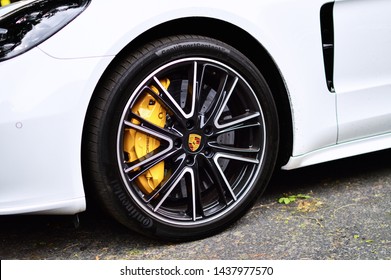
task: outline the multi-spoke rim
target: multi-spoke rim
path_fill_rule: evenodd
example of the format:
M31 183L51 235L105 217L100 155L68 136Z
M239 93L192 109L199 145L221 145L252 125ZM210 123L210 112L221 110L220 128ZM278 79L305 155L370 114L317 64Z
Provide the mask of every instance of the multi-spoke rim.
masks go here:
M117 135L117 156L122 178L130 196L148 215L160 221L173 225L191 226L209 223L218 219L239 205L254 187L262 166L265 150L266 133L264 115L256 94L251 86L240 74L224 63L212 59L197 57L191 57L173 61L165 64L154 71L143 80L131 94L122 114ZM132 162L126 160L124 154L124 132L128 128L147 134L160 142L159 147L146 155ZM146 91L166 109L167 120L163 128L132 112L132 108ZM161 162L164 162L164 179L152 193L146 195L135 182L136 178ZM188 144L193 134L199 138L196 149ZM167 89L160 80L167 78L171 80L171 84ZM154 91L152 87L159 89Z

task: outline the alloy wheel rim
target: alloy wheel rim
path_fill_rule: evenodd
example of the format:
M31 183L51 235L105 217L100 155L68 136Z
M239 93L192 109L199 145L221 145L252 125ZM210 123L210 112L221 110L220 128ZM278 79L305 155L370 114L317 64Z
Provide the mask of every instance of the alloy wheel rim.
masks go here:
M226 64L213 59L198 57L190 57L166 63L148 75L131 94L123 112L118 129L117 140L117 157L121 176L128 193L143 211L158 221L177 226L195 226L210 223L220 218L240 204L254 186L255 181L261 170L265 153L266 140L265 121L261 106L252 87L239 73ZM130 163L124 154L124 133L129 129L142 133L159 142L158 148ZM165 109L167 119L162 128L132 111L133 106L147 93ZM150 193L143 192L135 182L137 178L161 162L164 162L164 180ZM172 84L166 89L160 80L169 78Z

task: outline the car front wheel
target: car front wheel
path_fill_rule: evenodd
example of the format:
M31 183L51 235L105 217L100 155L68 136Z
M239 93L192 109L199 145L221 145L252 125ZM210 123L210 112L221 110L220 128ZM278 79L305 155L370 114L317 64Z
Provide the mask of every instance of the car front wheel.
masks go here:
M210 38L184 35L165 38L148 44L135 51L125 52L117 58L100 82L91 102L86 119L83 148L84 175L92 189L109 212L120 222L131 229L146 235L171 240L187 240L205 237L225 229L244 214L264 190L272 173L278 149L278 120L272 94L259 70L242 54L231 46Z

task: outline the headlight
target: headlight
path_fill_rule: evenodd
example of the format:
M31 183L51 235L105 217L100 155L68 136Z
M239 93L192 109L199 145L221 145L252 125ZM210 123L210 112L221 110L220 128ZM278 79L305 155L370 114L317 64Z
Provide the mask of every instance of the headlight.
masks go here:
M21 54L40 44L65 26L75 18L83 11L84 11L90 2L90 0L37 0L27 4L0 17L0 62Z

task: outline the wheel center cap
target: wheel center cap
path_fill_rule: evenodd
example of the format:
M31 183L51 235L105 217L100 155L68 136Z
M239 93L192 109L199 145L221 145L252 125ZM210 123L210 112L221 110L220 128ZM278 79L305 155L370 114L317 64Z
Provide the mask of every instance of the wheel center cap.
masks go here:
M191 151L194 152L198 150L201 144L202 137L200 136L202 135L192 133L193 134L189 134L188 141L188 146Z

